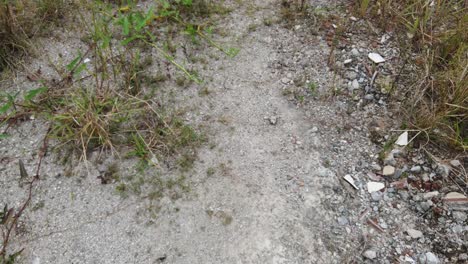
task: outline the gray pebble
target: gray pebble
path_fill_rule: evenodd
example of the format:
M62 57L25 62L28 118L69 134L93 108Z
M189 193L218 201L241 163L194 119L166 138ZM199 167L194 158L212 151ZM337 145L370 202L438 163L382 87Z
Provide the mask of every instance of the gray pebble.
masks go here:
M377 256L377 252L373 250L369 250L371 249L367 250L363 253L363 256L368 259L375 259Z
M411 172L416 173L420 173L422 169L421 166L413 166L410 170Z
M452 215L456 222L461 223L463 223L467 218L467 214L463 212L455 211Z

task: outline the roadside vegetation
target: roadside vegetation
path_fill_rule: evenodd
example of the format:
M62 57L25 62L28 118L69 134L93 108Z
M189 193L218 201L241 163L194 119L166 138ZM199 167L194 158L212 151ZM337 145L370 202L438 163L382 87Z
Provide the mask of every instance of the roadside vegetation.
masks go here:
M387 31L391 31L395 34L400 45L400 52L404 62L401 66L401 72L405 77L397 76L394 85L403 91L396 96L404 102L403 112L408 129L413 129L419 132L422 141L429 141L441 147L448 147L463 150L468 150L468 13L466 1L429 1L421 0L399 1L379 1L360 0L355 2L356 13L364 19L368 19Z

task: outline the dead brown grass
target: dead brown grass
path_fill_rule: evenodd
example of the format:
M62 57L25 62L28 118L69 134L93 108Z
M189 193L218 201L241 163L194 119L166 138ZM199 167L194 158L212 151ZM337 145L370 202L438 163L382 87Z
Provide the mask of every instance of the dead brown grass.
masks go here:
M410 127L425 132L420 135L428 135L433 143L448 145L464 150L468 149L468 35L468 15L467 2L462 0L455 1L443 0L428 1L422 0L396 0L388 1L384 0L372 1L361 0L356 2L356 9L361 16L376 21L384 30L396 32L401 44L400 50L403 57L408 58L408 63L412 64L412 74L414 78L399 78L397 86L406 88L404 95L404 103L403 112Z
M45 25L49 23L55 22L65 14L65 0L40 0L36 1L30 0L16 0L14 1L0 1L0 71L7 66L14 67L18 62L18 57L25 54L31 53L32 46L31 41L32 38L43 31Z

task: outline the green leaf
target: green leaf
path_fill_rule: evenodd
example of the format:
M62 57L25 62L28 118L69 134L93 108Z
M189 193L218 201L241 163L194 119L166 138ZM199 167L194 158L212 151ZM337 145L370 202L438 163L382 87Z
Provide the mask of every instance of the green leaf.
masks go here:
M14 104L10 101L8 102L2 106L0 108L0 114L3 114L7 112L13 105Z
M129 36L130 30L130 21L128 17L126 17L128 16L124 17L122 23L123 21L122 25L123 35L127 36L128 34Z
M192 0L182 0L182 4L186 6L191 6L192 4Z
M77 77L82 71L86 69L87 65L86 67L86 64L82 63L84 64L80 64L75 70L73 75L75 76L73 77Z
M187 25L187 26L185 30L186 33L191 36L195 36L197 32L196 27L195 29L194 25L191 24Z
M4 133L0 133L0 139L5 139L11 136L9 135Z
M240 49L236 48L229 48L226 52L227 55L232 58L236 56L239 53Z
M131 42L137 39L142 39L145 37L141 35L137 35L124 39L125 40L121 41L121 45L125 46L129 44Z
M167 1L163 1L162 4L163 4L163 8L165 9L169 9L170 7L170 3Z
M65 67L69 70L67 71L71 71L74 70L76 66L80 61L82 57L81 53L79 53L77 57L76 57Z
M30 90L24 97L24 98L26 101L30 101L38 95L44 93L48 88L44 86L36 89Z

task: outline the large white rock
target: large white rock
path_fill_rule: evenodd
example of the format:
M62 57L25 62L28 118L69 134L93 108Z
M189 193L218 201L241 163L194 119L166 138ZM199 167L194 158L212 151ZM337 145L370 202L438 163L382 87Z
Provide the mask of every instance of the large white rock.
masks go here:
M406 131L400 135L395 143L396 144L400 146L404 146L408 145L408 132Z
M370 58L373 62L378 64L379 63L385 62L385 60L380 54L376 53L370 53L368 54L369 60Z
M380 182L373 182L371 181L367 183L367 189L369 193L373 193L374 192L379 191L385 188L385 184Z

